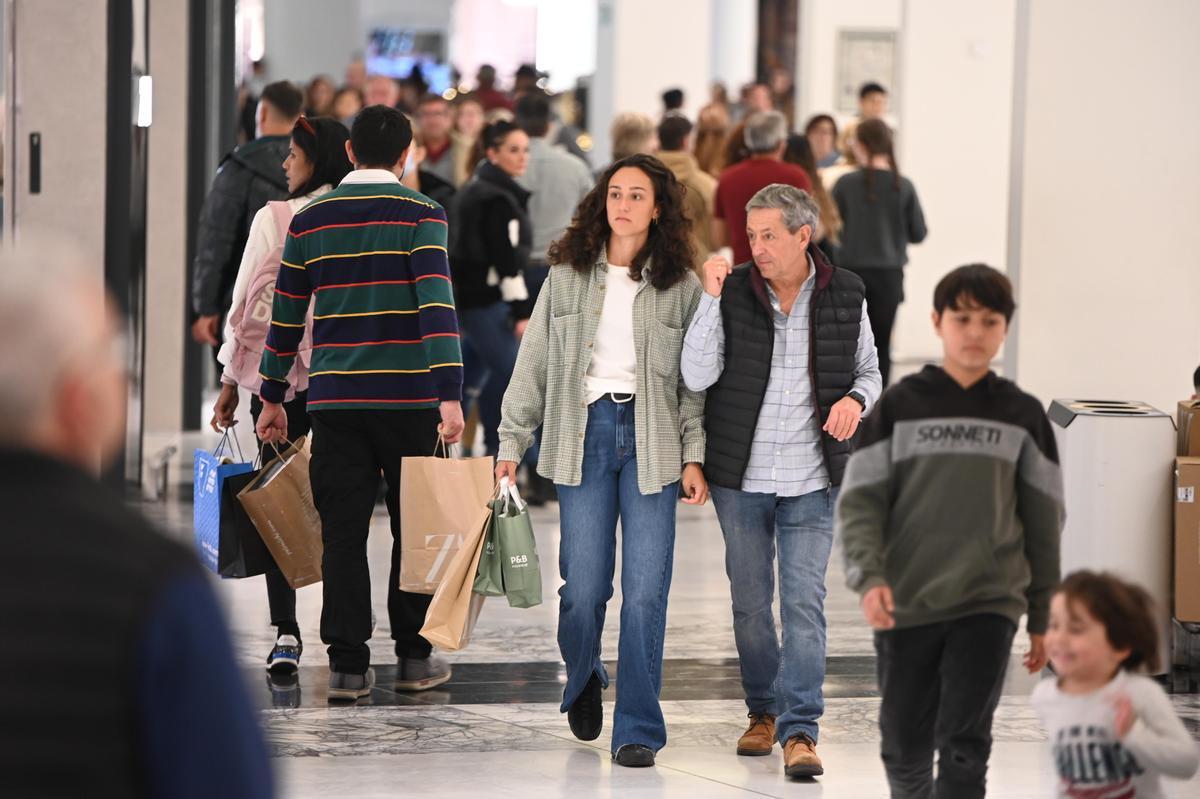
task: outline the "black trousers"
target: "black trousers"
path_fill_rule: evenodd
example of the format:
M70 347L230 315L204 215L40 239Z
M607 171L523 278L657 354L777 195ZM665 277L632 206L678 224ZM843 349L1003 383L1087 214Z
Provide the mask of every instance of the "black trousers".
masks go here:
M877 347L882 383L885 388L888 386L891 369L891 337L899 305L904 299L903 268L852 268L864 281L866 292L867 312Z
M1000 698L1016 625L1005 616L980 614L938 624L876 632L877 669L882 700L880 712L881 752L893 799L971 799L985 797L987 763L990 755L992 718ZM938 772L935 785L933 773L933 753L938 752Z
M408 456L429 456L434 453L440 416L435 409L402 411L370 410L318 411L310 414L314 432L310 476L315 504L323 525L323 607L320 630L334 671L362 675L370 665L371 597L367 550L367 540L381 471L387 484L386 502L390 517L393 542L388 591L388 611L397 657L428 657L432 646L419 635L432 596L399 591L401 546L399 504L401 458Z
M300 639L300 632L296 616L296 593L278 569L265 573L271 622L279 635L292 635ZM284 403L288 426L288 438L293 441L308 434L310 428L309 419L306 408L308 391L298 393L292 401ZM253 421L256 426L264 404L257 395L253 395L251 401L251 413ZM264 463L275 456L275 451L259 440L258 445L260 457Z

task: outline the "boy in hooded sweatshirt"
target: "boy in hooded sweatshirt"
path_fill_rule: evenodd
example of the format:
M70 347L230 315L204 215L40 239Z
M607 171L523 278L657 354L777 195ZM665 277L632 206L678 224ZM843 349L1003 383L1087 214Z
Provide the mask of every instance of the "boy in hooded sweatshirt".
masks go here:
M1064 517L1061 476L1053 431L1039 401L988 369L1004 341L1015 307L1011 284L1003 274L980 263L957 268L942 279L934 292L933 324L945 347L942 366L929 366L889 388L863 426L857 451L850 459L836 510L835 527L844 552L847 584L860 595L864 614L874 630L880 693L881 752L893 797L984 797L992 727L1018 622L1026 612L1030 646L1023 665L1033 674L1046 664L1044 641L1051 595L1059 579L1059 542ZM933 759L939 753L935 795Z

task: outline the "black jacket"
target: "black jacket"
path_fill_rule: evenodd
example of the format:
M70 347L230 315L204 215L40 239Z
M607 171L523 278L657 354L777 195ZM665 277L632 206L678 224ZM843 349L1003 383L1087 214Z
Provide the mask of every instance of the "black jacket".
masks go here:
M458 309L469 309L488 306L502 299L499 287L486 284L489 268L494 268L499 278L521 276L528 265L532 241L532 225L527 209L530 192L518 185L512 177L490 162L484 161L455 197L453 216L455 223L451 226L449 253L452 276ZM518 317L527 318L530 310L525 303L514 303L514 311ZM515 220L518 227L517 244L513 244L509 229Z
M254 216L268 201L285 199L288 194L286 177L282 164L288 153L289 136L267 136L238 147L223 159L201 211L197 232L192 293L193 311L199 315L218 315L228 312L238 270Z
M772 308L760 270L752 262L736 267L726 280L721 294L721 310L725 340L725 367L719 379L707 392L705 425L707 445L704 470L709 483L740 491L770 374L775 334ZM831 266L817 248L809 248L817 274L810 315L810 354L809 373L821 425L826 424L833 405L852 390L865 291L861 278L851 272ZM840 485L851 448L851 441L840 442L822 431L822 452L832 485Z

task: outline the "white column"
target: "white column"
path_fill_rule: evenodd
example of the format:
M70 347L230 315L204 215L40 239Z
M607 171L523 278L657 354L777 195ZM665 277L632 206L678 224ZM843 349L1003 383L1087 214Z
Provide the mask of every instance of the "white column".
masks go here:
M752 0L712 0L711 46L712 50L710 81L720 81L725 84L731 96L736 98L740 86L755 79L755 73L758 33L758 4ZM698 102L695 106L697 110L704 102Z
M711 5L684 0L598 0L596 73L589 102L589 128L594 140L593 163L599 166L608 163L611 155L610 128L613 116L623 111L639 111L657 119L661 112L661 94L666 88L679 87L686 93L686 110L693 114L706 101L711 70L713 14Z
M1194 76L1200 72L1200 51L1193 40L1200 27L1200 5L1190 0L1167 0L1139 5L1135 14L1121 0L1095 0L1083 10L1070 0L1038 0L1030 3L1028 69L1020 194L1018 378L1023 387L1044 400L1056 397L1145 400L1170 413L1188 393L1200 350L1200 272L1195 265L1200 246L1200 190L1200 151L1190 143L1200 124L1200 105L1194 102Z

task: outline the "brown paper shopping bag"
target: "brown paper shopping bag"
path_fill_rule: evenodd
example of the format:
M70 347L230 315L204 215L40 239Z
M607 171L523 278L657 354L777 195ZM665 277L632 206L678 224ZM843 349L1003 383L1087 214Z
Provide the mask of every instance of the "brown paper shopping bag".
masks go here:
M444 577L433 596L420 635L434 645L445 651L456 651L466 646L485 597L472 591L484 542L484 534L490 521L491 511L485 507L479 509L471 532L446 568Z
M432 595L467 536L474 533L480 511L488 505L493 492L493 458L406 457L402 459L400 498L401 526L401 553L400 590Z
M314 504L309 479L309 453L306 439L302 439L283 450L262 468L257 477L238 494L238 498L291 587L298 588L321 581L323 548L321 521Z

